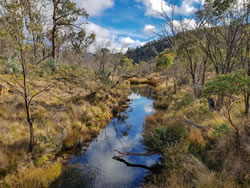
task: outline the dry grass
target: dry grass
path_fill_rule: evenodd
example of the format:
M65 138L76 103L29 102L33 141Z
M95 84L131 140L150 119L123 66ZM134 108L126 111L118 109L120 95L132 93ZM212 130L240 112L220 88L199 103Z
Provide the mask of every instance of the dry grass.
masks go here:
M27 152L29 137L29 129L26 120L26 115L22 97L16 92L14 88L10 88L11 92L0 95L0 134L2 135L0 139L0 185L8 185L11 187L47 187L60 173L59 164L50 164L55 158L56 154L60 152L64 149L71 149L82 143L88 142L98 134L101 129L110 121L113 115L112 109L118 108L121 103L126 101L126 99L129 94L129 82L123 83L122 81L118 86L109 91L105 87L98 92L94 100L94 103L90 103L87 99L87 95L99 88L101 83L97 80L94 80L91 72L85 72L77 69L71 70L63 67L58 74L63 77L68 78L57 81L54 75L46 75L46 77L38 77L32 81L33 87L33 94L52 83L56 83L54 87L47 92L40 94L34 101L31 107L32 117L34 120L35 144L35 148L32 155ZM0 75L2 77L10 82L10 75ZM109 96L103 100L102 96Z

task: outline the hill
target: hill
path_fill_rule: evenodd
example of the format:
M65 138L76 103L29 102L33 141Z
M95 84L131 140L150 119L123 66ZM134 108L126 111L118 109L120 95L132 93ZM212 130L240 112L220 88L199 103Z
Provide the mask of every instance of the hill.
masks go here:
M152 41L145 44L144 46L138 47L134 49L128 49L127 53L126 54L127 57L134 60L135 63L139 63L141 61L148 61L154 58L160 53L165 50L165 49L170 47L169 41L167 38L163 38L161 39Z

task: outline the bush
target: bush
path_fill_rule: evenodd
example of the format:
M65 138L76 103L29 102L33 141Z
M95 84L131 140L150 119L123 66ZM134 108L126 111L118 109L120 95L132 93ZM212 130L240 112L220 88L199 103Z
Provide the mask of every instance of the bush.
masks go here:
M204 152L206 145L206 143L200 131L191 131L188 138L189 144L188 151L195 156L197 156L201 157L203 152Z
M178 126L174 126L172 127L161 127L157 128L150 134L144 135L143 138L143 142L149 152L163 153L166 147L172 144L180 143L182 141L187 138L187 133L184 127Z
M59 62L54 60L50 58L51 59L48 59L42 63L42 67L44 71L45 69L45 72L50 73L52 73L56 71L60 63Z
M7 74L17 74L22 72L22 67L20 63L19 65L17 58L10 57L5 65L4 69L4 73Z
M186 93L181 99L177 101L175 106L176 110L179 109L180 109L187 106L191 104L195 99L192 93Z
M175 54L168 49L167 49L161 53L160 54L157 58L156 68L157 67L159 69L166 67L167 67L171 66L174 62Z
M211 135L213 137L222 137L226 136L226 135L231 133L232 131L227 125L223 123L224 124L222 124L214 129Z
M164 153L164 165L167 171L174 170L172 169L180 170L183 165L188 158L189 157L188 152L188 146L185 142L181 142L179 143L170 145L169 147L165 148Z

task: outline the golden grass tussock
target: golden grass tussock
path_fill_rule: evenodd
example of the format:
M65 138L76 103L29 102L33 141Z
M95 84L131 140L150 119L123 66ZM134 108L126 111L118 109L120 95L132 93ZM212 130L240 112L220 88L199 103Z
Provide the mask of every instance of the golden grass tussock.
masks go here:
M5 179L5 184L7 187L18 188L39 188L43 187L45 188L49 187L49 184L55 180L61 175L62 170L62 166L60 163L56 163L54 164L47 166L49 167L41 168L30 168L25 170L21 173L16 176L14 175L7 175L7 177Z

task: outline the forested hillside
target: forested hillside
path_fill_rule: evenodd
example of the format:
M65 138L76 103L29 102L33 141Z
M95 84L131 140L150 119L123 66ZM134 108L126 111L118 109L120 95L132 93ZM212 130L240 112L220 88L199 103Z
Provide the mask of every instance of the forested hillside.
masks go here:
M166 39L162 38L164 39L155 40L147 43L141 47L138 47L134 49L128 49L126 56L131 59L136 63L138 63L142 61L147 61L152 60L167 48L169 48L170 47L169 40L165 38Z

